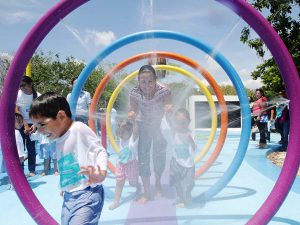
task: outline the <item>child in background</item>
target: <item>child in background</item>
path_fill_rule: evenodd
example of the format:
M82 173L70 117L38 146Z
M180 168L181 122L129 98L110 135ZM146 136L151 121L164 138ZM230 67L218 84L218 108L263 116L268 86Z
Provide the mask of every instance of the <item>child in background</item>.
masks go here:
M183 208L191 204L192 200L191 193L194 186L195 168L194 159L194 155L196 146L190 131L189 129L190 117L189 113L185 108L180 108L174 113L174 118L171 122L173 141L172 145L173 151L173 155L170 164L170 184L175 186L179 202L177 206Z
M22 115L18 113L15 113L15 134L17 149L19 157L20 163L24 171L24 163L26 155L25 151L25 147L22 136L21 135L20 130L23 126L23 122L24 120ZM14 189L12 185L11 186L11 182L9 179L9 184L8 189L9 189L13 190Z
M21 114L17 113L15 113L15 132L16 142L19 158L21 165L24 171L24 162L26 157L25 148L25 147L22 136L21 137L20 129L22 128L23 124L23 116Z
M136 197L140 191L141 186L138 180L139 175L138 168L137 154L138 138L137 129L136 124L134 124L128 120L125 120L120 123L118 127L117 133L120 138L120 151L118 155L118 160L116 168L116 185L114 203L108 207L112 210L118 207L120 199L125 182L126 178L128 179L130 185L136 188Z
M44 135L43 136L40 132L36 131L30 135L30 139L33 141L38 141L40 144L40 150L39 154L41 159L44 159L44 170L41 175L42 176L44 176L48 174L50 169L51 159L53 160L54 173L56 177L58 174L57 162L56 151L56 146L55 142L50 142L48 138Z
M60 186L63 193L63 202L61 220L61 225L80 224L98 225L99 220L103 206L104 200L104 193L102 183L106 177L107 163L107 155L106 151L102 146L99 139L96 135L88 126L81 122L72 121L72 116L69 105L65 98L52 92L48 92L40 96L34 100L30 108L29 114L36 128L51 141L55 141L57 154L58 164L60 176Z

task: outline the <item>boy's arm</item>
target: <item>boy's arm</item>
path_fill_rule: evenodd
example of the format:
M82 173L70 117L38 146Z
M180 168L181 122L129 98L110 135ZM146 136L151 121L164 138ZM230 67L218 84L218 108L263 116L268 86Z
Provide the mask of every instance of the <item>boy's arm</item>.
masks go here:
M88 144L88 146L85 146L86 148L83 147L79 149L85 149L84 153L87 157L85 161L81 163L81 170L77 173L79 174L83 174L87 176L88 177L88 181L87 183L88 185L96 183L100 183L104 180L106 176L107 164L108 158L106 150L100 143L99 139L91 129L87 126L83 124L81 124L83 125L77 128L80 129L78 139L82 139L82 143Z
M108 159L106 150L102 147L102 148L98 154L96 160L96 166L90 166L92 165L84 166L79 167L82 169L77 173L79 174L83 174L87 176L88 178L87 185L93 184L96 183L100 183L104 181L106 177L107 171L107 159Z

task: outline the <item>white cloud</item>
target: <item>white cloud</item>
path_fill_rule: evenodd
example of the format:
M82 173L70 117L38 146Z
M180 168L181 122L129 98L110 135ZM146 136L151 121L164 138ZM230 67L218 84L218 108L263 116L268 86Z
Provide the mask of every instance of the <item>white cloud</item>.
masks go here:
M10 12L6 12L2 11L0 14L0 19L1 23L6 24L15 24L23 22L31 21L35 19L35 17L32 12L24 11L22 11L18 10L20 11Z
M63 20L59 22L79 41L79 43L88 51L95 49L95 48L98 49L104 46L106 46L113 42L116 38L115 34L111 31L100 31L89 29L87 29L83 32L81 32L77 29L69 25L67 25Z
M101 47L106 46L113 42L116 38L114 33L111 31L103 31L89 30L90 29L86 30L85 39L84 37L85 43L93 43L94 46L98 48Z
M239 74L243 82L244 86L250 89L254 89L259 88L263 85L261 79L253 80L251 77L251 72L246 69L241 69L239 72Z
M248 79L250 80L243 80L243 82L244 86L248 88L253 90L258 88L262 87L263 84L262 83L261 79L254 80Z
M238 72L241 77L250 77L251 76L251 72L246 69L242 69Z

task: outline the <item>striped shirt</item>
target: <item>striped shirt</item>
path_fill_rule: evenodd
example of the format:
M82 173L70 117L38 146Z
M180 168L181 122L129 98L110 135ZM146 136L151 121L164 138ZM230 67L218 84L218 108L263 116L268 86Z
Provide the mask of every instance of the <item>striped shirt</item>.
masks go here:
M170 89L166 87L159 84L156 84L155 91L155 93L152 99L146 99L146 98L140 88L137 86L132 90L130 94L130 98L136 103L137 107L137 121L140 122L148 124L159 125L164 114L164 108L165 104L168 104L167 99L171 99L171 94Z

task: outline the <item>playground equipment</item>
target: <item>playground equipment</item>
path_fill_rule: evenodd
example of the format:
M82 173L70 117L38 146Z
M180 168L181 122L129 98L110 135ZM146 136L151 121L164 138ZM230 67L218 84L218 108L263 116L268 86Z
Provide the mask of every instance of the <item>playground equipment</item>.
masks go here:
M81 5L87 2L87 0L66 0L60 2L47 12L32 29L24 40L16 53L7 75L4 86L3 91L0 108L1 112L0 121L1 144L8 173L19 197L23 204L35 221L39 224L58 224L44 208L40 203L32 191L19 165L14 134L13 122L14 120L14 105L17 95L17 91L27 64L36 49L43 39L49 32L61 19ZM233 11L244 19L257 33L263 40L269 49L278 65L290 97L290 117L292 121L290 129L290 140L285 163L278 179L272 191L263 204L248 222L248 224L267 224L278 210L286 197L292 185L299 167L300 160L299 153L300 140L297 136L297 132L300 128L300 120L299 113L300 109L299 98L300 82L296 68L290 55L284 44L278 35L265 18L244 0L216 0L219 2L230 7ZM74 100L78 97L80 88L79 85L75 91ZM242 116L244 117L248 112L242 106ZM211 191L212 196L219 190ZM245 102L241 101L241 106L249 100L245 100ZM241 134L247 136L247 131ZM241 96L242 100L247 96ZM246 120L244 125L248 126ZM219 60L218 56L215 60Z

